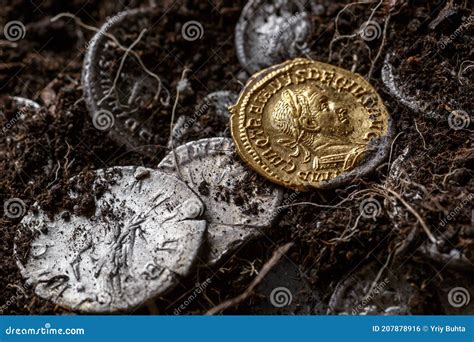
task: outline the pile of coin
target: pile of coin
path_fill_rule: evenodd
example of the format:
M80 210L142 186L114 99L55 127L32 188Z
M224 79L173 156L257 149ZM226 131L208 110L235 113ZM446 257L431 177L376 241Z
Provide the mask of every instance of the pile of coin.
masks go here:
M245 6L236 29L236 51L242 66L252 75L239 95L226 91L211 93L204 100L195 118L179 117L170 134L170 152L154 169L139 166L113 167L95 171L91 191L95 201L95 211L88 216L63 211L50 218L39 206L23 218L18 234L33 235L27 255L16 249L18 264L23 275L39 296L75 311L101 313L127 311L164 294L176 286L179 280L192 272L197 262L214 267L247 241L263 235L276 219L285 189L308 190L340 186L366 174L385 157L392 134L390 117L375 89L360 76L334 66L302 58L291 59L304 54L311 27L307 10L299 6L297 1L277 1L271 6L255 0ZM152 156L160 132L151 130L157 125L147 125L154 116L143 118L142 109L158 107L171 98L161 87L161 80L142 65L138 57L116 76L113 65L125 61L124 54L134 54L117 40L124 31L135 39L152 25L154 12L145 8L121 13L109 19L92 39L85 58L82 80L87 106L95 126L108 129L111 138L133 150ZM206 131L208 123L203 117L210 117L216 129ZM80 192L71 188L69 196L79 201ZM80 174L70 180L71 184L84 182ZM270 42L261 55L262 41Z

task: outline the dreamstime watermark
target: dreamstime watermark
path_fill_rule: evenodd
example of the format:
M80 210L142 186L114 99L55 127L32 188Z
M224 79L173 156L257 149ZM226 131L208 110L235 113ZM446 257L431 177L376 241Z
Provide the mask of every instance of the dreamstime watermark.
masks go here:
M291 304L293 299L293 296L291 292L288 288L284 287L277 287L272 290L272 291L270 295L270 302L274 307L281 308L287 306Z
M469 115L466 111L460 110L454 110L449 114L448 119L448 123L449 127L455 130L459 130L467 128L470 124L471 120Z
M23 120L27 114L28 106L23 106L19 108L15 116L8 121L4 126L2 129L2 133L4 134L15 126L18 122Z
M201 283L197 283L195 288L191 294L174 310L174 315L180 315L182 311L186 309L198 296L199 295L211 284L212 280L210 278L205 280L205 281Z
M18 328L10 326L5 329L5 334L8 335L85 335L85 328L53 328L50 323L44 323L44 327L34 328Z
M457 38L465 32L474 21L474 15L470 15L468 18L464 19L462 23L450 36L440 40L439 45L441 49L444 49Z
M4 215L9 218L12 219L16 219L21 217L25 215L26 211L26 206L24 202L19 198L9 198L4 204Z
M190 128L196 123L198 119L208 111L210 107L210 102L205 102L198 110L194 112L193 116L188 118L185 122L180 125L179 126L173 133L174 138L179 138L183 136L187 131Z
M383 290L387 287L389 283L389 279L385 278L384 280L376 284L373 288L363 299L352 311L352 315L356 315L362 310L371 302L372 302L374 298L381 294Z
M109 111L105 110L100 110L95 113L94 114L92 120L93 126L97 129L101 131L106 131L110 129L114 126L115 122L115 118L113 114Z
M15 42L20 40L24 38L26 34L26 28L22 22L20 21L9 21L4 27L3 32L6 39L12 42Z
M371 197L365 199L361 202L359 207L360 213L363 217L375 219L380 213L381 211L381 206L380 202L376 199Z
M279 214L284 210L286 209L286 206L288 206L292 204L296 199L300 193L301 192L296 191L294 192L293 192L289 195L282 201L280 206L276 209L276 213Z
M115 16L109 19L105 25L103 25L93 38L96 40L97 40L101 38L102 36L107 35L109 30L111 27L112 26L119 21L120 17L121 16ZM86 49L90 49L89 48L92 41L93 40L86 42L85 47Z
M4 313L9 307L18 302L18 300L27 296L26 294L27 288L23 286L14 286L17 290L16 294L11 296L4 304L0 306L0 315L3 315Z
M456 216L460 213L459 212L466 206L466 204L473 200L474 195L471 193L465 197L461 202L461 203L457 205L454 209L447 214L444 219L443 218L440 222L441 227L443 227L451 220Z
M470 294L468 290L466 288L462 287L454 287L449 291L448 296L447 298L450 305L455 308L459 308L465 306L467 306L470 302Z
M372 41L377 39L381 37L382 31L380 25L376 22L372 20L369 20L365 22L360 26L358 33L363 40L366 41Z
M285 20L283 24L279 26L278 30L266 39L266 43L260 45L258 49L261 54L268 55L278 48L277 47L282 35L290 29L296 24L304 25L307 19L307 13L298 13L294 15ZM295 37L294 42L296 47L302 52L309 52L305 42L303 45L298 43L303 40L306 30L302 29L296 30L291 30L291 32L299 31L299 36Z
M187 22L182 26L181 33L184 39L188 41L194 41L202 38L204 33L204 31L203 27L201 23L197 21L192 20Z

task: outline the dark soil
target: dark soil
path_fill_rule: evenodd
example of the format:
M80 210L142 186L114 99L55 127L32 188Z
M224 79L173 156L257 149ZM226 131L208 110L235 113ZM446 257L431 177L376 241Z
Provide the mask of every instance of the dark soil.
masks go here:
M357 180L345 188L304 193L293 196L289 190L283 204L312 203L292 206L282 211L278 221L263 239L249 242L233 256L212 270L202 264L169 295L137 311L142 314L201 314L223 301L241 294L256 276L254 269L259 270L278 245L290 241L296 242L286 257L299 270L283 271L283 275L296 273L305 284L306 301L298 294L297 302L308 309L295 308L291 313L323 313L337 284L363 265L374 262L387 271L398 275L409 263L411 271L404 277L413 290L408 302L412 314L467 314L446 304L446 292L456 286L469 287L473 297L472 270L455 268L449 263L436 261L421 253L420 247L430 243L420 221L443 243L438 250L448 255L454 249L461 251L470 263L474 263L474 233L472 217L474 184L473 177L474 145L472 139L473 122L458 131L448 125L448 115L454 110L462 110L472 115L473 70L463 61L473 61L473 22L441 50L440 40L450 36L473 14L471 2L459 0L446 10L446 1L387 0L375 11L372 19L383 29L385 21L390 17L386 33L371 41L364 41L359 35L339 39L332 44L331 57L329 47L335 35L335 18L348 2L321 0L318 14L313 14L314 28L310 57L347 68L366 76L372 71L370 81L382 96L394 120L398 136L393 144L391 157L367 178ZM9 127L17 111L9 96L22 96L36 101L43 107L39 112L30 112L0 135L0 194L2 205L0 224L0 309L7 314L60 314L66 311L37 297L24 284L13 257L14 240L20 219L10 219L3 213L3 203L12 198L20 198L28 209L36 202L51 215L65 210L87 216L94 208L93 194L84 187L80 202L70 200L67 195L71 177L90 170L123 165L141 165L153 168L169 150L160 145L154 158L128 150L94 127L84 102L81 81L82 62L86 44L93 33L76 26L73 20L65 18L51 24L50 19L61 12L75 13L85 24L100 27L108 17L124 9L148 6L149 1L44 1L36 8L33 1L9 0L2 2L0 27L13 20L19 20L26 25L27 35L15 46L0 40L0 123L3 128ZM241 91L242 69L235 55L233 32L244 1L168 1L156 1L163 12L170 11L156 35L160 40L156 55L167 53L167 62L160 65L150 65L158 75L166 75L173 102L184 65L191 70L187 76L194 92L177 105L177 116L185 114L190 116L208 93L220 90ZM407 108L388 92L381 80L381 69L387 52L397 56L397 74L406 94L417 97L440 115L430 116ZM375 4L360 4L349 7L338 16L339 35L353 35L369 17ZM269 314L268 293L272 286L286 286L275 281L275 285L264 283L251 298L225 314ZM199 21L204 27L204 39L185 43L180 39L182 19ZM372 219L361 216L360 205L368 197L380 203L380 210ZM210 283L182 309L176 311L208 278ZM28 237L22 236L19 246L28 245ZM205 194L208 185L202 183L198 190ZM170 127L163 127L163 136L168 136ZM153 55L148 55L147 62L152 63ZM377 57L382 40L383 48Z

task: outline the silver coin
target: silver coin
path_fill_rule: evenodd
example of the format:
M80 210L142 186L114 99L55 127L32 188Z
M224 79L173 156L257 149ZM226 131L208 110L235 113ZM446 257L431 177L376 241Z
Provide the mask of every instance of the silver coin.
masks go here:
M277 207L281 201L282 195L281 189L269 183L265 182L241 163L231 139L225 138L209 138L188 143L179 147L164 158L158 166L158 169L175 174L180 174L185 182L198 193L206 206L205 218L208 223L208 242L210 253L208 260L208 264L214 264L250 239L260 236L271 224L277 213ZM175 162L175 156L179 166L177 169Z
M230 91L219 91L208 94L204 99L201 105L197 107L192 116L180 116L174 126L172 134L172 142L174 146L178 146L190 141L206 138L211 136L224 137L230 137L229 126L230 113L228 108L236 102L238 95ZM171 146L171 140L168 145Z
M312 26L310 15L300 1L294 0L278 0L274 1L264 0L250 0L243 9L235 30L235 41L237 56L241 65L251 74L269 66L303 55L308 49L307 44L312 32Z
M410 314L409 300L413 292L408 282L404 280L402 275L397 277L390 273L386 276L382 276L375 282L382 265L376 262L368 265L357 270L349 277L342 280L337 286L329 301L328 314L349 315L403 315Z
M204 210L204 204L183 182L174 177L161 172L141 167L118 167L97 171L92 191L106 187L102 195L96 199L96 211L90 218L64 212L54 216L52 220L41 210L29 214L22 221L18 235L34 233L26 260L22 260L15 245L15 252L22 275L38 296L48 299L61 306L84 312L103 313L130 310L153 298L162 295L176 285L179 278L189 273L199 253L206 231L206 222L200 218ZM74 192L71 197L80 201L80 194Z
M424 78L420 79L416 71L401 73L399 69L405 64L409 64L408 59L400 58L398 53L391 52L386 55L381 72L381 77L383 82L389 93L393 96L402 104L411 110L427 118L443 121L447 119L451 126L463 128L468 128L473 118L470 112L471 106L466 107L462 104L467 102L466 96L471 93L474 88L472 83L468 82L464 84L459 80L455 78L456 72L449 69L450 62L446 60L446 65L443 71L443 75L436 74L433 78L432 84L426 84L429 78ZM433 90L431 86L437 84L436 79L443 79L443 83L447 89L455 88L459 83L461 91L443 91ZM430 65L432 58L420 57L420 59L417 63L424 67L424 71L430 69ZM419 52L413 52L407 56L413 55L417 55ZM452 124L449 120L455 120Z
M164 145L168 138L166 129L160 123L158 119L162 117L164 112L168 113L169 95L161 80L144 69L139 59L130 52L124 60L125 53L111 37L112 34L122 46L128 48L134 44L133 51L150 51L152 46L156 45L156 33L151 30L159 20L159 13L152 9L137 9L123 12L111 18L104 24L90 42L84 61L82 79L85 100L95 127L108 132L111 138L122 144L146 154L152 154L156 153L156 147L149 145ZM122 60L124 61L120 74L118 73ZM141 40L136 41L142 33ZM144 28L150 31L143 32Z
M12 98L16 103L19 108L17 109L25 108L38 110L42 107L36 102L32 100L26 98L15 96L12 97Z

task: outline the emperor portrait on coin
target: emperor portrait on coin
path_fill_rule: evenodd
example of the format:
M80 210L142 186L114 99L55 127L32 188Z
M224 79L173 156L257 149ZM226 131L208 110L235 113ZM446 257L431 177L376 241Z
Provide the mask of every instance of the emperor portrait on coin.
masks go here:
M320 188L329 187L337 177L358 169L369 155L368 150L379 150L381 138L387 136L389 129L389 115L380 97L369 83L360 76L338 67L306 59L298 58L266 69L256 74L250 79L235 105L231 107L231 125L232 135L240 155L254 170L276 183L296 190L306 190L312 187Z

